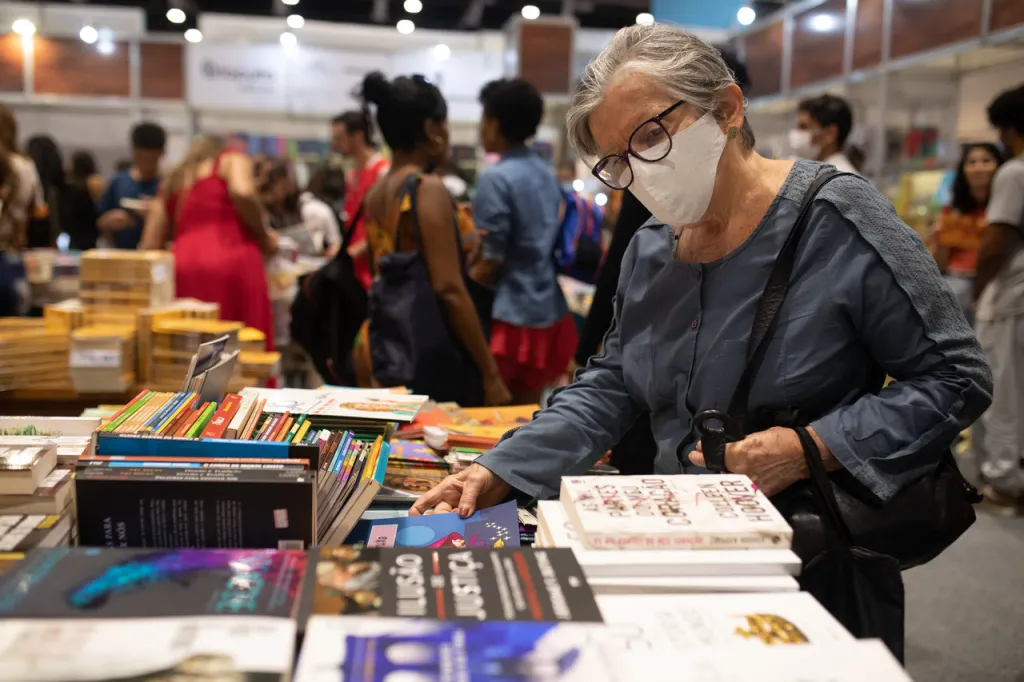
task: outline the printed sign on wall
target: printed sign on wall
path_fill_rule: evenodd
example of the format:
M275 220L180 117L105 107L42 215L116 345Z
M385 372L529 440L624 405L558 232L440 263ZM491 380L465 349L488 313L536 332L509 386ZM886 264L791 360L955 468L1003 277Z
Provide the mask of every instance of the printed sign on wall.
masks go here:
M287 56L287 88L289 109L292 113L333 115L358 106L358 92L366 75L374 71L380 71L386 74L390 71L391 61L390 56L384 53L367 53L335 51L309 47L302 47Z
M286 79L286 64L280 47L275 45L237 46L202 44L189 45L187 51L187 84L188 100L191 105L198 108L274 111L285 111L287 104Z

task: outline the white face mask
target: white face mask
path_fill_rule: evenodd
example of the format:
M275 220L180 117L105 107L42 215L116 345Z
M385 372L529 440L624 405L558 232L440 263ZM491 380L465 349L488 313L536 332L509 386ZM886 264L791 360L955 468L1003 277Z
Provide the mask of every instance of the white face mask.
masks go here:
M634 177L630 190L657 219L669 226L680 226L697 222L705 214L711 201L719 162L727 141L713 115L708 113L671 138L671 150L665 158L656 162L645 162L631 157L630 162Z
M821 150L820 146L813 143L811 130L794 129L789 131L789 145L794 155L805 159L814 160L818 160Z

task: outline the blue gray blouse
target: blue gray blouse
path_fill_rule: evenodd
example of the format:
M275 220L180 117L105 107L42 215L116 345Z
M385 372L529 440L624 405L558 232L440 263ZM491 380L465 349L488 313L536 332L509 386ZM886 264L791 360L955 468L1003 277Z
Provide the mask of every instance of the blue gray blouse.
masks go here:
M899 219L891 204L864 179L842 176L823 188L811 209L810 222L798 250L790 289L750 396L750 409L796 407L812 417L811 425L842 465L884 501L934 467L947 447L991 403L992 377L974 334L920 238ZM529 423L478 461L525 494L542 498L556 495L561 476L585 472L647 409L659 449L654 467L661 474L703 473L687 460L697 440L691 419L699 409L726 408L745 364L746 345L756 309L771 267L796 218L803 195L815 176L829 166L798 161L761 223L743 245L719 261L693 265L674 260L671 228L651 221L635 235L624 258L615 307L615 320L600 354ZM896 380L877 392L886 373Z
M520 327L543 328L551 326L568 314L568 308L558 283L554 256L555 244L561 228L559 216L562 197L560 187L550 165L529 149L522 147L508 150L497 164L483 173L474 197L473 213L476 226L483 232L481 254L487 260L503 262L504 266L497 282L493 313L494 319Z

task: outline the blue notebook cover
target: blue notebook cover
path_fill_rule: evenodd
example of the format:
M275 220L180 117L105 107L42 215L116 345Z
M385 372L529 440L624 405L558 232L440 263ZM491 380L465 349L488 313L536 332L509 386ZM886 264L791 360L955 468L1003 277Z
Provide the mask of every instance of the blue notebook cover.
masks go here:
M518 514L516 502L508 502L494 507L478 511L466 519L461 518L457 512L383 519L360 520L344 544L374 548L393 547L453 548L474 547L520 547Z

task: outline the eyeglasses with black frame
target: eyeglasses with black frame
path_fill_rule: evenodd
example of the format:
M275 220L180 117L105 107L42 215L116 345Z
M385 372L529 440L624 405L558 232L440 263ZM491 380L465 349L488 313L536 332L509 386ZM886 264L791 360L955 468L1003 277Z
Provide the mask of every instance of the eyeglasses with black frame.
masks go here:
M628 188L633 182L633 173L629 156L644 162L656 162L662 160L670 153L672 146L671 135L662 122L664 118L684 104L686 100L680 100L657 115L640 124L630 136L626 151L620 154L612 154L604 157L595 164L592 170L593 175L610 188L623 190Z

